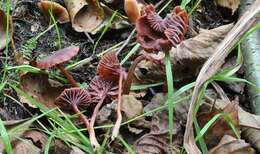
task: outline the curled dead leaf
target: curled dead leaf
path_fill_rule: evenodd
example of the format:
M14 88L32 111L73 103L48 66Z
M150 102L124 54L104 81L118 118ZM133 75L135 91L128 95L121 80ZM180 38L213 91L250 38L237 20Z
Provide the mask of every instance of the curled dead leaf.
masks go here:
M6 36L7 24L7 17L4 11L0 9L0 51L5 48L7 42L8 44L10 40L8 37L8 40ZM10 27L9 25L9 33L11 32ZM10 19L8 20L10 21ZM10 22L8 23L10 24Z
M41 1L37 3L37 4L39 8L43 13L46 18L47 16L47 19L51 19L50 17L50 13L52 13L53 17L60 23L62 24L65 23L69 22L70 20L68 12L63 6L55 2L45 0L41 0Z
M228 135L224 135L226 136L223 136L219 144L215 147L209 151L209 154L254 154L255 152L255 150L250 146L251 145L247 143L243 140L240 140Z
M178 80L196 75L198 73L199 69L206 59L210 57L213 53L218 44L221 42L233 26L233 23L228 25L224 25L214 29L208 30L201 30L199 35L189 39L183 41L178 45L170 50L171 61L173 65L174 79ZM164 67L149 61L142 61L138 66L135 71L135 75L138 80L145 82L156 82L161 81L165 78L165 74ZM164 56L160 55L157 56L152 53L153 57L159 57L163 60Z
M69 13L72 24L72 26L76 31L81 32L90 32L97 28L103 21L104 19L104 11L100 6L99 2L96 0L64 0L66 6Z
M20 79L20 83L23 90L25 92L30 96L37 100L39 102L43 104L47 107L51 108L52 107L56 107L55 103L54 105L55 100L65 88L61 84L56 81L52 80L49 80L48 75L46 74L40 74L28 73L23 75L22 75ZM23 96L19 96L22 103L25 103L32 107L34 107L34 105L29 101L25 98Z

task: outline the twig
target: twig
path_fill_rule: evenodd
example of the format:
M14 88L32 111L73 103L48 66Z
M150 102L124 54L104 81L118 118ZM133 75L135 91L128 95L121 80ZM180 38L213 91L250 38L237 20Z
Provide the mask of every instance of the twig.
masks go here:
M243 15L232 29L227 35L225 39L222 42L216 49L215 53L208 59L202 68L197 78L196 83L191 101L187 120L185 133L184 138L184 146L188 154L197 154L201 153L195 142L194 138L193 129L194 111L197 104L197 102L198 96L205 82L213 76L219 69L225 61L225 59L229 53L229 52L244 34L253 26L257 23L259 18L260 4L260 0L256 0L256 1L250 9Z

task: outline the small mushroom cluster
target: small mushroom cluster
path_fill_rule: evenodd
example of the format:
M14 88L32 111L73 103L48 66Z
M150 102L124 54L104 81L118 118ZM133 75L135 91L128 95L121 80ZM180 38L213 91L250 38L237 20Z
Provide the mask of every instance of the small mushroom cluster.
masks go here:
M56 66L72 85L74 87L67 89L65 89L56 100L55 104L59 106L65 110L71 110L77 114L78 114L81 120L85 125L89 133L91 145L95 148L99 146L95 135L94 126L97 115L100 109L108 99L111 100L115 99L118 94L121 98L122 90L122 86L123 78L126 79L126 73L120 65L119 61L115 53L109 53L103 56L98 65L97 69L98 75L95 76L90 83L89 87L86 89L80 88L79 86L67 70L66 70L60 65L65 63L78 54L79 48L72 46L57 51L51 55L36 62L36 67L43 69L48 69ZM90 120L80 111L86 109L93 108L94 106L94 110ZM119 118L119 124L122 122ZM118 82L121 81L121 84Z

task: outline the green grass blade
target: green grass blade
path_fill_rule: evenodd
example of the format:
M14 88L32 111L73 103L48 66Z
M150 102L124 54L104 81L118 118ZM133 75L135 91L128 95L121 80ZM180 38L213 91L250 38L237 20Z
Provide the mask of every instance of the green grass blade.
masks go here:
M135 152L127 142L120 136L118 136L118 138L127 150L129 154L137 154Z
M94 46L92 55L95 55L96 49L99 42L103 37L104 35L110 27L111 26L113 21L117 14L117 11L114 11L114 12L106 25L102 32L100 36L96 42Z
M132 91L141 90L142 90L154 87L159 86L164 84L164 82L161 82L152 84L136 85L132 85L130 90Z
M5 148L6 153L9 154L13 154L13 153L10 140L9 136L4 125L3 121L0 119L0 130L1 138Z
M171 64L169 52L167 52L165 56L165 60L166 74L167 81L168 95L167 101L168 103L168 109L169 131L170 143L172 143L173 126L173 111L174 107L173 102L174 104L174 97L173 99L174 94L173 83L174 82L173 79L172 66Z
M137 52L140 47L140 44L139 43L135 45L130 51L129 53L128 51L128 53L120 63L122 65L134 54Z
M44 149L44 154L49 154L49 151L51 143L54 138L54 134L52 134L48 139Z

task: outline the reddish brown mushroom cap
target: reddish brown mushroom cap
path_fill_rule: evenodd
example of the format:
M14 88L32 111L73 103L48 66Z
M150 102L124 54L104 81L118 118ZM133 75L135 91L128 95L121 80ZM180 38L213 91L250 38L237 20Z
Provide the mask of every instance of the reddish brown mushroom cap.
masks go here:
M136 24L137 36L137 40L141 45L142 48L148 52L158 51L168 49L172 46L176 46L178 44L183 40L184 36L187 31L188 21L188 14L183 10L179 7L175 7L175 8L170 15L169 13L164 19L159 16L155 11L155 9L153 5L149 5L145 7L144 7L142 11L142 16L138 19Z
M70 89L65 89L57 99L56 97L55 104L60 106L61 107L66 110L71 110L71 108L72 104L76 104L76 105L81 107L84 108L89 106L90 98L90 97L87 90L80 88L68 88Z
M79 50L79 47L72 46L70 47L64 48L57 51L51 55L41 60L38 60L37 63L37 67L41 69L46 69L60 64L64 63L68 61L78 54Z
M113 52L105 54L99 62L97 69L99 76L107 80L114 81L118 81L120 76L120 64L118 59L116 53Z

